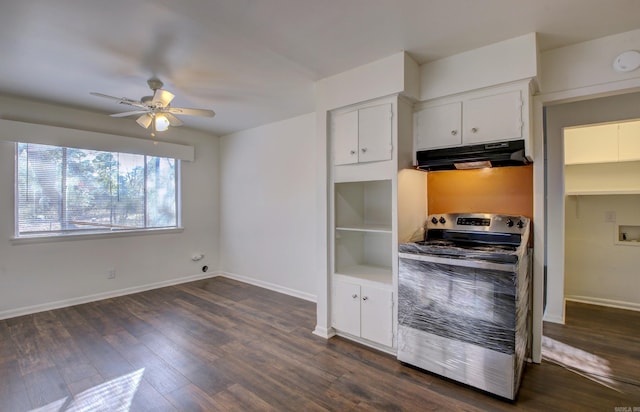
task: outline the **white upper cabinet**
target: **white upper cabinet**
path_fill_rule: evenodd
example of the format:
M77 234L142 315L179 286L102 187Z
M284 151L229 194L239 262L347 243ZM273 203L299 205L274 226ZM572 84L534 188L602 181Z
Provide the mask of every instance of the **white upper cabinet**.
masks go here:
M630 122L624 122L619 125L618 136L619 161L633 161L640 160L640 121L634 121Z
M388 160L392 159L392 107L390 103L365 107L347 112L337 113L333 116L334 156L334 165L341 165Z
M337 114L333 117L334 152L335 165L358 163L358 110L349 112Z
M564 129L564 146L565 164L569 165L574 164L602 163L618 161L618 124L604 124L595 126L572 128Z
M522 138L523 134L522 107L523 101L519 90L470 99L464 102L463 119L463 139L465 144L476 144L497 141L516 140Z
M503 86L482 90L421 103L417 105L414 114L415 151L421 150L487 143L523 139L526 144L529 137L529 82Z
M640 160L640 120L632 121L566 128L564 132L564 152L566 165L616 162L635 161Z
M358 133L359 145L358 162L369 162L385 160L390 160L392 156L392 108L390 103L368 107L358 110Z
M425 148L450 147L462 144L462 132L461 128L462 120L462 102L455 102L451 103L425 108L416 112L414 118L416 130L420 130L417 134L417 145L418 149Z

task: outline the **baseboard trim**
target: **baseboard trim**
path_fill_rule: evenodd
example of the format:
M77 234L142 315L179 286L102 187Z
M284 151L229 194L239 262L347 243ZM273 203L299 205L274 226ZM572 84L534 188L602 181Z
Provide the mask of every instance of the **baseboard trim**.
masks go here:
M0 312L0 320L37 313L96 301L137 293L160 288L215 277L219 275L216 273L204 273L147 284L128 288L115 290L97 294L51 302L14 309Z
M397 357L397 348L390 348L362 338L344 332L336 331L336 335L343 337L352 341L360 344L386 353Z
M180 284L220 276L235 280L281 293L315 303L317 302L317 296L284 287L252 278L231 273L218 271L213 272L182 277L138 286L79 297L13 309L0 312L0 320L12 318L81 304L112 298Z
M270 290L281 293L298 298L315 303L317 303L317 296L307 293L284 287L279 285L249 277L228 272L218 271L219 275L224 277Z
M558 316L554 316L547 315L543 316L543 322L549 322L559 324L564 324L565 322L563 318Z
M636 311L640 311L640 304L631 302L619 301L607 299L598 298L581 296L570 295L565 297L565 300L575 302L603 306L614 308L621 309Z
M331 328L322 327L318 325L317 324L312 334L316 335L325 339L328 339L336 335L335 329Z

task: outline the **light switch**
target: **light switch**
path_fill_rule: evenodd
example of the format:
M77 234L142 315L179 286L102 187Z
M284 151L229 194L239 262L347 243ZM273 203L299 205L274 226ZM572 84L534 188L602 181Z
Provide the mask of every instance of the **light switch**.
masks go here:
M615 223L616 221L616 212L614 211L606 211L605 214L605 222L610 223Z

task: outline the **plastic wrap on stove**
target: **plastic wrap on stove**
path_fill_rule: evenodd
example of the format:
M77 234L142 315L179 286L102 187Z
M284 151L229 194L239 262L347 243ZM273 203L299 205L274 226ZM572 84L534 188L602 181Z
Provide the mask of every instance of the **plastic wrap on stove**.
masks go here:
M398 318L399 324L399 344L414 348L399 348L399 352L414 351L403 355L417 361L417 366L505 397L513 399L518 389L524 362L529 351L530 329L530 274L528 257L525 253L515 265L501 265L512 270L500 270L476 267L457 266L453 258L449 264L404 258L400 258L399 275Z
M404 243L399 245L399 253L408 253L420 255L424 255L448 257L458 259L469 259L497 263L517 263L519 258L519 250L514 247L504 247L488 245L475 245L471 248L449 244L441 244L437 241L432 242L418 242Z
M516 357L515 384L516 382L515 393L519 385L525 361L529 354L531 349L531 338L532 332L531 328L532 322L531 318L532 314L531 310L532 304L531 286L532 282L532 269L529 255L526 260L518 269L518 292L516 302Z
M516 285L516 273L477 268L454 266L408 259L400 259L399 304L399 324L425 331L433 334L474 344L508 354L513 354L515 349Z

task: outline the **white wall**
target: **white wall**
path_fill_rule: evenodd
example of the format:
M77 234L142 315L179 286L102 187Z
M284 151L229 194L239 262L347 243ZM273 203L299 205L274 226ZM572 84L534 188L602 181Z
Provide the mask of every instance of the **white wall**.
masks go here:
M640 29L584 42L574 45L546 51L541 54L541 65L542 75L540 89L542 93L552 93L591 87L595 90L599 86L614 82L623 82L640 78L640 70L629 72L617 72L612 69L612 64L616 56L625 51L640 49Z
M640 310L640 275L638 268L640 253L640 244L616 244L617 225L640 225L640 195L599 195L597 196L571 196L567 198L565 220L565 297L569 299L590 303ZM604 215L611 211L616 213L616 223L607 222Z
M220 139L220 164L222 180L220 197L221 219L220 234L221 270L224 274L255 284L315 301L317 293L315 242L317 237L316 179L317 159L315 133L315 112L306 115L225 136Z
M537 40L535 32L500 42L424 64L420 66L420 100L424 101L437 98L519 80L534 78L538 75L538 61Z
M547 171L548 175L546 184L547 198L546 224L547 232L547 307L545 317L546 321L563 322L564 316L565 276L565 265L564 246L566 241L564 231L565 224L564 219L565 206L564 201L564 175L563 128L565 127L612 121L640 118L640 93L632 93L551 106L546 109L546 129Z
M189 144L195 147L195 162L182 162L182 180L183 232L163 234L74 239L46 242L12 242L13 231L14 145L8 142L0 142L0 319L36 311L134 291L160 285L180 282L188 279L213 275L219 264L218 252L219 202L218 140L215 136L186 129L173 128L161 137L175 143ZM144 138L146 132L131 119L114 119L102 114L2 96L0 100L0 118ZM189 259L195 251L206 255L203 261L195 263ZM109 280L106 275L109 268L117 269L116 279ZM201 274L201 265L209 265L209 274Z

